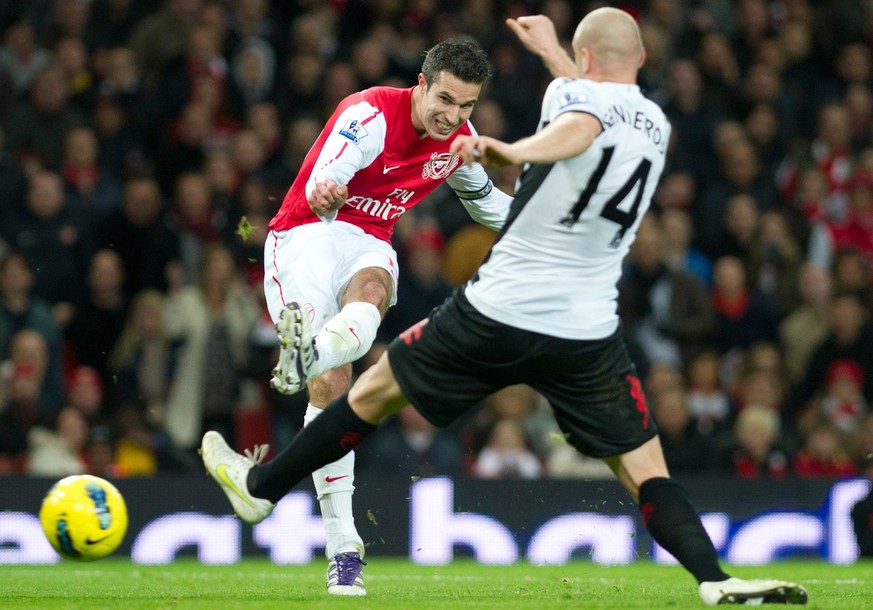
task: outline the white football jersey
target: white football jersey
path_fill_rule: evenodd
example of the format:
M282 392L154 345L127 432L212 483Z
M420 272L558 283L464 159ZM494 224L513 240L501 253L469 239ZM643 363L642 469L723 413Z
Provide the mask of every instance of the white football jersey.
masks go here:
M508 219L488 258L465 289L469 301L483 314L505 324L561 338L578 339L599 339L611 335L618 328L617 285L625 258L663 170L671 128L661 108L643 96L636 85L561 78L551 82L544 97L539 130L566 112L585 112L597 118L604 129L587 150L578 156L551 164L525 165Z

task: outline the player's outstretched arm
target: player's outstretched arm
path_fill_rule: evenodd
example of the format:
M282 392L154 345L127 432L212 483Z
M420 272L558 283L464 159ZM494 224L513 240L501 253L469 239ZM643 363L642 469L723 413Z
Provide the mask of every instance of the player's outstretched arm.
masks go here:
M451 151L459 153L465 163L477 162L490 167L502 167L508 165L527 163L539 164L552 163L578 155L587 150L602 130L599 120L587 113L575 112L565 112L542 130L533 135L519 140L511 144L485 136L460 136L453 141Z
M546 67L554 77L578 78L577 69L572 59L560 45L553 22L546 15L534 15L532 16L523 16L516 19L507 19L506 23L528 50L542 59Z

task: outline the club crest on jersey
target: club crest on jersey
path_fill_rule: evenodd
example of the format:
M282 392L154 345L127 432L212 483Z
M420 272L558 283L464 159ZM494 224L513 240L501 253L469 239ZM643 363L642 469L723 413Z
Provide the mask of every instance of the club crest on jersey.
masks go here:
M354 143L357 144L360 140L368 135L366 130L363 126L357 119L353 119L346 122L344 126L339 130L339 134Z
M424 163L422 171L422 178L429 179L443 179L449 176L454 169L460 164L460 156L456 153L432 153L430 159Z

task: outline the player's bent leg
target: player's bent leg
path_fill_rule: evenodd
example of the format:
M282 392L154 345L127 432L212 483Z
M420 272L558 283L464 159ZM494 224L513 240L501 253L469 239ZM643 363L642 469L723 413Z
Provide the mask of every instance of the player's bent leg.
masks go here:
M701 600L707 605L776 603L785 604L806 604L808 597L806 591L795 583L776 580L745 580L729 577L720 567L717 553L684 489L669 477L659 439L655 437L633 451L606 460L622 483L639 503L644 523L654 539L677 559L698 581Z
M335 368L345 363L351 363L363 357L372 347L379 325L391 302L395 287L393 279L386 269L379 267L365 267L356 271L352 276L341 297L341 310L322 327L315 338L315 342L319 357L313 364L310 373L310 378L316 377L325 371Z
M640 502L639 494L641 485L644 481L655 478L667 478L669 475L659 438L657 436L647 441L637 448L618 456L608 458L604 460L613 471L617 478L632 496L636 502Z
M349 392L349 403L353 412L364 421L371 424L378 424L381 420L405 407L409 402L394 376L387 351L384 351L375 364L362 373Z
M658 437L654 437L632 451L605 460L620 481L639 504L644 524L657 542L677 559L681 565L693 575L699 583L725 580L729 577L721 569L717 553L696 512L682 487L669 477Z
M309 374L312 378L339 366L356 361L365 355L370 349L375 339L377 330L382 318L378 308L369 302L356 301L346 304L339 313L328 321L315 337L315 345L319 356L312 364Z

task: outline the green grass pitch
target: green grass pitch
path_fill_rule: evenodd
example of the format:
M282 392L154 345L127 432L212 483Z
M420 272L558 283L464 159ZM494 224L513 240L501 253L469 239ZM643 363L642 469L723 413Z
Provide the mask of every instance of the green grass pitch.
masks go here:
M701 606L693 579L682 568L660 566L647 562L611 567L580 561L561 566L536 566L524 564L502 567L481 566L464 559L442 567L415 566L401 559L373 558L365 571L368 593L367 598L329 598L324 591L325 561L301 566L278 566L263 560L248 560L229 566L205 566L193 560L180 560L168 565L144 566L113 558L91 563L62 562L52 566L4 566L0 571L0 604L1 608L58 609L122 608L126 610L152 609L314 608L395 609L492 608L504 610L562 608L623 609L681 609ZM862 562L849 566L835 566L810 560L777 563L761 567L738 567L728 570L734 576L786 578L805 584L810 596L808 608L856 610L873 607L873 562Z

